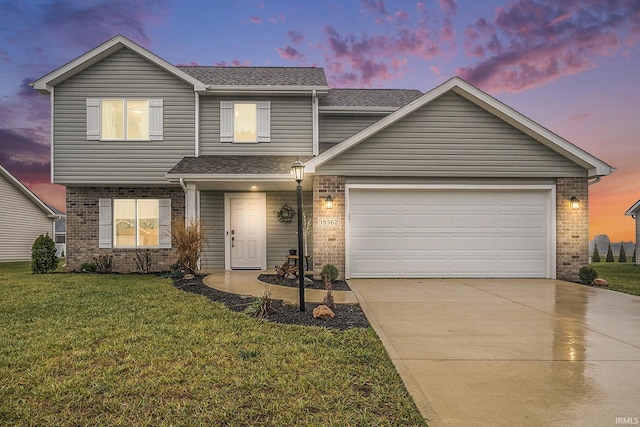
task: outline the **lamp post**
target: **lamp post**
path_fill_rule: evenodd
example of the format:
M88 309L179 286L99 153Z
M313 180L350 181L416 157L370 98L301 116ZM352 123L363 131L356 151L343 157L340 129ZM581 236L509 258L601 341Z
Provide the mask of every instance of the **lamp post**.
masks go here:
M304 312L305 310L304 268L303 259L303 215L302 210L303 210L302 183L304 176L304 170L305 166L304 163L298 160L292 164L292 170L297 186L296 190L297 192L297 209L298 231L298 266L299 270L298 274L299 282L299 311Z

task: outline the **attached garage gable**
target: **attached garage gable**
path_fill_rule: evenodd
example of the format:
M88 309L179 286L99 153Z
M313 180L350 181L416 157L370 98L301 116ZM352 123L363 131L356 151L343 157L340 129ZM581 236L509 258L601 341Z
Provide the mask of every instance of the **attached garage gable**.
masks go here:
M554 222L552 189L548 188L444 188L360 188L356 186L348 189L347 256L346 265L348 277L537 277L542 278L553 277L555 269L555 255L553 234Z
M530 137L518 129L454 92L448 92L319 166L316 172L322 174L351 175L356 169L359 176L497 177L537 177L586 176L586 170L582 167Z

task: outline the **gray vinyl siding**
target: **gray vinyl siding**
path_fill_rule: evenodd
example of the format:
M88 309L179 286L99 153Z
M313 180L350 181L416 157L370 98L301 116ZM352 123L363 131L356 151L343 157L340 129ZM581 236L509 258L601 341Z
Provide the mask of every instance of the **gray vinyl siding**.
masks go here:
M205 243L201 259L201 265L203 270L221 270L225 268L225 255L224 250L225 246L224 223L224 193L220 192L200 192L200 217L203 231L205 238Z
M320 114L319 127L319 140L321 144L334 144L342 141L383 118L386 115L369 115L355 114L351 115L345 114Z
M336 175L452 177L583 177L587 174L586 170L526 135L512 126L458 95L450 92L435 100L318 168L315 173Z
M266 196L267 252L267 268L272 269L277 265L282 265L290 248L297 248L297 216L291 223L282 223L278 221L276 214L285 203L296 209L296 192L269 192ZM202 191L200 197L200 216L206 241L202 256L202 269L207 270L224 269L225 256L224 215L224 192L210 192ZM312 212L312 192L305 192L303 202L306 212ZM308 251L312 254L312 237L311 234L308 238Z
M177 78L125 48L115 53L56 86L54 94L54 182L67 185L84 184L162 184L167 182L163 175L185 156L195 155L195 101L193 88ZM86 98L159 98L163 100L164 137L162 141L86 141Z
M31 251L33 243L38 236L47 233L53 238L53 220L47 217L44 211L37 206L23 193L1 175L0 176L0 261L14 261L31 259Z
M312 155L312 110L311 97L232 97L200 96L200 154L205 155L301 155ZM246 143L220 142L220 101L264 101L270 101L270 111L271 125L270 142Z

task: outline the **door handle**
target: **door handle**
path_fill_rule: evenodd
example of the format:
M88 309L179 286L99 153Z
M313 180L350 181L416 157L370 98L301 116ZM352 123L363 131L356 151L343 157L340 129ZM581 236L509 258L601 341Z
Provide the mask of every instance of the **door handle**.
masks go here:
M231 239L231 246L232 248L236 246L234 246L234 241L235 237L232 236Z

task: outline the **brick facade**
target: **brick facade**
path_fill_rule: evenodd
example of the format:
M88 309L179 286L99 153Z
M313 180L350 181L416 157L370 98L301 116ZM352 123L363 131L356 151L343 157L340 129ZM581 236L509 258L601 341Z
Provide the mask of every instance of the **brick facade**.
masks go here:
M556 274L558 279L570 281L579 281L579 269L584 266L589 265L588 232L588 182L586 178L558 178L556 182ZM574 211L570 205L570 199L573 195L580 200L580 209Z
M67 187L66 192L66 243L67 250L66 257L66 271L80 271L82 264L86 262L94 262L94 257L106 254L113 255L113 261L114 271L124 273L137 271L135 261L136 249L100 249L98 244L99 226L99 198L140 198L171 199L172 219L184 217L185 208L184 193L180 188L130 187ZM175 261L172 249L151 249L152 266L152 271L167 271Z
M345 268L345 178L338 176L325 176L319 175L314 177L313 188L313 216L314 220L313 229L313 263L314 277L319 278L323 265L329 263L335 265L339 271L339 278L344 278ZM339 225L322 226L318 225L323 218L335 218L339 220ZM326 209L325 200L329 194L334 199L334 205L332 209Z

